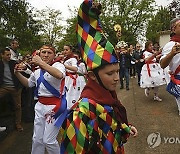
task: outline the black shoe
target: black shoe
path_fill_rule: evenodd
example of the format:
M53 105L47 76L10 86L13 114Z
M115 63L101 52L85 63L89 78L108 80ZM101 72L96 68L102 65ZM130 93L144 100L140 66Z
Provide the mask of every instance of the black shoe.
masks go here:
M120 89L124 89L123 85L122 87L121 85Z
M129 90L129 87L126 87L126 90Z

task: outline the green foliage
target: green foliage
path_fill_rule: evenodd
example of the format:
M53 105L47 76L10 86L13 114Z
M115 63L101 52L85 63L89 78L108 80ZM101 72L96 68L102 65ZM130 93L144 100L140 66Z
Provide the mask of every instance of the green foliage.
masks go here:
M171 17L172 19L177 17L180 16L180 1L178 0L174 0L169 4L168 8L170 9Z
M36 15L36 19L37 21L41 26L40 32L41 34L41 38L43 42L43 43L50 44L56 46L57 46L58 41L62 38L63 35L62 34L63 28L62 23L62 19L61 15L62 13L58 10L48 8L41 10L37 11Z
M113 0L109 1L105 0L101 0L100 4L101 3L103 7L102 13L101 13L100 17L103 29L104 32L110 41L111 42L115 45L117 42L116 34L113 28L115 24L120 24L122 28L122 35L121 40L123 40L129 43L130 44L135 44L137 41L138 36L144 35L148 21L149 21L155 10L154 8L155 4L155 0L128 0L130 1L124 0ZM66 30L67 33L64 38L61 42L65 42L67 41L71 43L72 44L76 44L76 42L74 42L76 39L74 31L76 23L76 17L73 16L69 21L70 21L67 29ZM77 11L73 14L77 14Z
M114 0L110 1L102 0L101 2L104 8L101 18L102 20L104 30L106 31L109 37L108 37L111 42L115 44L117 40L113 31L113 28L115 24L120 24L122 28L122 37L121 39L129 43L130 44L135 44L137 40L138 36L144 35L146 25L147 26L148 21L152 15L152 14L155 10L154 5L155 7L155 1L153 0L128 0L130 1L122 0Z
M0 27L1 41L2 42L1 46L6 46L9 44L9 40L13 38L17 38L19 40L20 44L20 49L23 50L31 50L39 46L39 38L40 38L38 34L39 30L39 25L37 25L35 20L33 19L31 9L29 4L24 0L3 0L1 1L0 2L0 11L1 9L0 16L0 21L1 19Z
M147 29L146 35L147 39L153 41L153 43L157 42L159 37L159 33L160 31L164 31L169 30L170 26L171 14L169 9L165 7L160 7L160 8L156 14L152 18L149 22Z

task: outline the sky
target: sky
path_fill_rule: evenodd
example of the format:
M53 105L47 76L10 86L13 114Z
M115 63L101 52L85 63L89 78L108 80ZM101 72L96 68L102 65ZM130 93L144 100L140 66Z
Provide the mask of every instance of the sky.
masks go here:
M68 10L68 6L70 6L70 8L76 7L77 8L79 7L83 0L27 0L32 6L40 10L43 9L45 9L47 7L59 10L62 12L62 18L63 16L65 20L66 19L71 16L70 12ZM171 2L173 1L171 0L156 0L156 3L159 5L166 6Z

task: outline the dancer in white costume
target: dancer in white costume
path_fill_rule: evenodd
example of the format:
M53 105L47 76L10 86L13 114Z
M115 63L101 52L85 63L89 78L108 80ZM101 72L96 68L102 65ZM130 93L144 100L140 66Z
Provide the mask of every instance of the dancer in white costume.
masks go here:
M148 96L149 96L150 88L154 89L154 101L162 101L162 100L158 95L158 87L164 84L166 84L165 80L165 76L164 75L163 70L160 66L160 64L156 62L156 55L157 57L160 53L161 52L156 52L156 54L153 50L153 46L151 41L147 41L145 45L145 50L143 54L145 61L145 63L142 68L141 73L140 87L143 88L145 88L145 95Z
M70 45L65 45L64 48L65 59L64 60L64 65L66 69L65 85L67 90L66 92L67 108L70 109L79 98L79 95L77 83L77 76L78 78L77 71L78 71L77 60L74 56L72 46Z
M23 68L25 66L19 65L17 65L15 70L15 74L24 86L28 87L32 87L36 86L35 92L37 95L38 101L35 106L35 112L34 129L32 147L32 154L44 154L45 152L45 148L48 153L49 154L58 154L60 153L60 149L58 141L56 139L59 131L58 127L54 126L55 122L55 118L52 118L52 114L56 112L61 108L63 103L60 104L60 100L61 96L60 91L60 87L62 82L62 78L65 77L65 69L64 65L59 62L52 63L54 59L55 55L55 49L52 47L48 45L44 45L40 50L40 54L33 57L31 63L40 67L32 73L29 79L23 76L20 72Z
M86 84L87 78L87 71L85 63L83 62L81 56L79 52L75 52L74 55L77 60L78 71L77 72L78 77L77 78L77 82L78 92L80 92L76 94L79 95L80 98L81 93L84 88Z
M176 18L172 20L170 24L171 26L171 38L170 42L169 42L164 46L161 59L160 62L162 68L170 67L169 68L171 77L171 81L169 83L167 87L167 91L171 94L174 95L177 103L179 114L180 116L180 18Z

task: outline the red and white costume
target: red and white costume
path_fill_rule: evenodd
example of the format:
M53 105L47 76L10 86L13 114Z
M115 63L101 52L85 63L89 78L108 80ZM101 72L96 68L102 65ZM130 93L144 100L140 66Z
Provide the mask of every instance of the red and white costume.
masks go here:
M160 64L156 62L156 58L152 59L151 61L144 64L141 71L141 77L140 84L141 88L158 87L158 86L166 84L165 80L165 76L163 70L160 66ZM146 51L143 54L143 55L145 59L151 56L153 53Z
M66 74L65 81L66 91L67 89L66 93L67 107L69 110L79 98L81 96L78 93L77 77L78 77L77 73L73 71L66 69ZM77 59L75 58L70 58L66 60L65 59L64 64L69 66L73 66L77 68Z
M56 154L60 153L60 148L58 142L56 138L58 134L59 128L58 128L54 126L55 122L55 118L53 120L50 114L55 107L57 102L55 101L47 101L50 99L54 100L58 100L58 98L54 98L53 94L45 87L43 83L40 83L39 87L37 92L38 92L39 101L36 103L35 108L35 112L34 129L32 147L32 154L41 154L45 153L45 149L47 150L48 154ZM54 77L47 72L45 72L43 76L46 81L54 88L58 91L60 92L60 90L61 80L58 79ZM34 73L33 72L28 80L29 87L33 87L35 86L37 87L38 80L40 77L41 69L37 69ZM51 66L56 68L63 73L64 77L65 75L65 69L64 65L58 62L56 62ZM50 119L53 121L48 121Z

